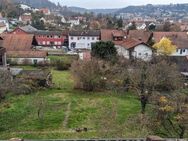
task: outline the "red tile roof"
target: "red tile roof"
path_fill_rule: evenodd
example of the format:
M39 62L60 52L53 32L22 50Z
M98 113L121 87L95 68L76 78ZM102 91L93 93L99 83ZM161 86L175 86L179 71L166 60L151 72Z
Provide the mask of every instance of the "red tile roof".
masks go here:
M5 34L7 35L2 35L3 39L4 39L2 45L4 47L8 50L6 51L27 51L32 50L32 44L34 40L34 35L21 35Z
M123 30L109 29L101 29L101 40L104 41L112 41L113 39L113 35L119 37L119 36L123 37L127 35L126 34Z
M151 47L142 41L132 38L127 38L129 39L126 39L120 44L119 45L126 48L126 49L130 49L136 47L138 45L143 44L149 47Z
M188 48L188 34L185 32L154 32L153 35L155 41L158 42L164 37L165 37L169 38L172 42L173 44L177 46L177 48Z
M152 32L147 31L143 30L129 30L128 33L128 38L132 38L136 39L141 40L145 43L149 43L148 42L152 37Z

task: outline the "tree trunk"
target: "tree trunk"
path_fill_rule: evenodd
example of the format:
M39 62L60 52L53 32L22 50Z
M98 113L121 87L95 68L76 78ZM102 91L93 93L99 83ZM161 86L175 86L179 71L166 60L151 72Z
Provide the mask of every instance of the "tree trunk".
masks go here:
M141 113L144 114L145 112L146 107L147 103L147 97L145 95L141 95L140 102L141 100Z
M181 126L179 126L181 130L179 135L180 139L183 139L184 137L185 131L185 127L184 127L180 125Z

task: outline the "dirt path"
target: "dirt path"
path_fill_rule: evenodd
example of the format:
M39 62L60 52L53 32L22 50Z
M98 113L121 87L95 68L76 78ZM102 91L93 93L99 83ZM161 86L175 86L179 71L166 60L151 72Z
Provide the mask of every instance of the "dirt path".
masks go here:
M66 128L67 126L68 121L70 114L71 110L70 112L71 108L71 101L67 106L67 111L66 109L65 117L63 123L63 127Z

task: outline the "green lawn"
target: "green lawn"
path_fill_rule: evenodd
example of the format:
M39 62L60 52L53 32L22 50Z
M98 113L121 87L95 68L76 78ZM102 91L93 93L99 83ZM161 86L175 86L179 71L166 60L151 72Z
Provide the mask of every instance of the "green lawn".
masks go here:
M86 92L78 90L73 90L73 82L69 71L65 71L61 72L60 71L52 70L53 77L54 87L53 89L44 90L28 95L10 96L12 95L7 96L6 100L0 104L0 139L8 139L14 137L18 137L31 139L54 139L79 138L120 137L144 137L149 133L145 129L135 126L130 119L133 117L138 116L140 111L140 105L138 100L134 96L129 93L119 94L111 92ZM87 132L76 133L74 129L77 128L82 128L86 127L91 130ZM42 118L38 118L37 112L39 108L42 109L40 113L41 117ZM118 130L122 132L121 136L117 135ZM105 133L108 131L110 134Z
M65 55L63 56L48 56L49 59L53 62L59 60L61 60L65 62L70 63L74 60L78 58L77 56Z

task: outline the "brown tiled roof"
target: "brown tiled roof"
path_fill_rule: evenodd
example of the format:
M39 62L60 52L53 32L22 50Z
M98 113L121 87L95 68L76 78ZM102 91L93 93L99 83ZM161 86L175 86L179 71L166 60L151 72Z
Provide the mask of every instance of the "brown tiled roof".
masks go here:
M112 41L113 39L113 35L118 37L119 36L123 37L124 36L126 35L124 31L123 30L109 29L101 29L101 40L104 41Z
M125 33L121 30L114 30L113 32L112 30L112 35L115 37L124 37L125 35Z
M7 57L12 58L45 58L47 56L47 52L43 51L8 51L7 53Z
M81 31L73 31L73 30L69 32L69 35L72 36L100 36L100 30L95 30Z
M173 44L177 46L177 48L188 48L188 34L185 32L154 32L153 35L155 42L159 42L163 37L165 37L169 38L172 42Z
M125 39L123 43L120 44L121 46L127 48L125 49L130 49L136 47L138 45L143 44L149 46L142 41L132 38L127 38L129 39Z
M147 31L143 30L129 30L128 35L129 38L133 38L141 40L145 43L149 43L148 42L152 36L152 32Z
M32 49L32 44L34 40L34 35L19 35L9 34L5 34L7 35L2 35L3 39L4 39L2 45L4 47L8 50L6 51L28 51Z

